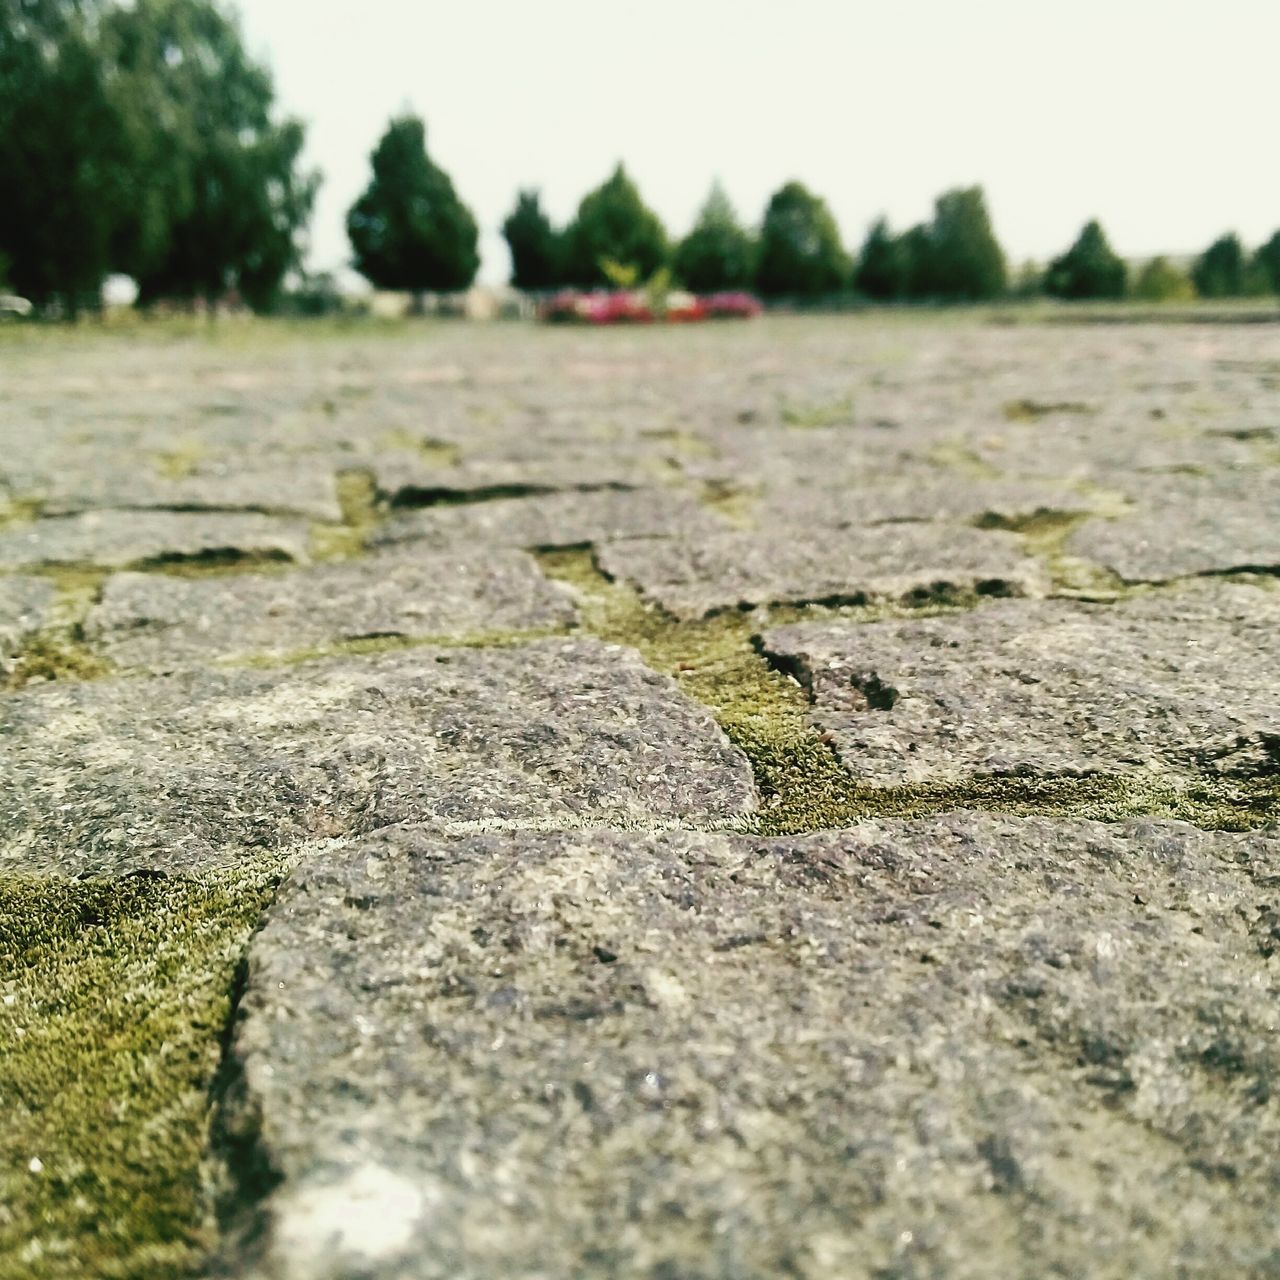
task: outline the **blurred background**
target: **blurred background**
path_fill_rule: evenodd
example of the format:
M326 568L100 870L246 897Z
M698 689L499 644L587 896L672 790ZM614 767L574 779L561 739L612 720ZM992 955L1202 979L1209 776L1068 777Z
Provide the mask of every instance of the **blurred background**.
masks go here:
M377 290L419 297L515 283L538 296L563 287L681 287L817 302L972 300L1008 296L1273 297L1280 288L1280 185L1274 162L1274 52L1280 45L1280 6L1259 0L1173 6L1143 2L795 3L654 0L644 5L562 0L529 6L483 0L463 6L410 0L2 0L0 24L0 234L9 310L69 316L108 300L307 309Z

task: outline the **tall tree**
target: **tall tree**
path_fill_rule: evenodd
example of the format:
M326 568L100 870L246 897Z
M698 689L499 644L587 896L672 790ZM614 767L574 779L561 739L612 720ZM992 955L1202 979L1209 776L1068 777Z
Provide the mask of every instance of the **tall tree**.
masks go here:
M1197 260L1192 269L1192 279L1200 296L1206 298L1238 297L1245 293L1245 257L1243 247L1238 237L1233 233L1228 233L1216 240Z
M372 181L347 214L347 231L354 251L356 269L378 288L406 290L418 295L426 291L455 291L469 287L479 267L478 230L474 217L456 193L450 177L427 156L424 121L414 115L407 115L391 121L371 156Z
M1004 255L995 237L981 187L976 186L948 191L936 200L934 217L929 227L929 260L921 290L926 294L947 300L976 301L991 299L1003 293L1007 283L1007 267Z
M1072 247L1051 262L1044 283L1045 293L1064 299L1114 299L1124 296L1128 271L1124 262L1112 249L1098 221L1092 220L1085 225Z
M1267 241L1256 250L1252 260L1252 266L1259 279L1264 282L1269 291L1280 294L1280 230L1277 230Z
M713 292L745 289L751 285L754 273L755 244L752 235L742 226L723 186L715 182L693 228L676 248L673 263L676 275L686 287L697 292Z
M112 232L120 212L113 175L122 161L122 137L110 105L96 42L102 7L91 0L0 0L0 252L8 258L11 286L41 305L60 303L72 315L82 305L95 303L110 262Z
M856 289L867 297L880 301L896 300L905 297L909 293L911 265L904 237L893 235L886 220L882 217L872 225L861 249L853 281Z
M511 283L518 288L531 291L540 291L554 288L560 281L561 238L540 204L539 193L535 190L519 191L516 206L503 223L502 233L507 242L512 262Z
M659 216L645 205L636 186L620 163L602 185L582 198L575 217L566 230L564 267L566 283L582 286L594 286L609 283L609 274L603 264L611 263L631 270L640 279L649 277L666 264L669 251L666 233Z
M247 55L237 20L215 0L140 0L115 10L105 28L106 57L110 60L114 102L132 142L135 161L126 192L138 214L117 236L117 264L137 277L143 302L163 297L216 299L234 289L259 308L270 304L288 270L300 261L299 239L311 212L319 177L299 169L305 131L298 121L273 117L274 91L270 70Z
M762 222L756 286L766 295L820 296L837 292L847 284L851 265L842 245L837 225L824 200L794 180L775 191L768 204Z

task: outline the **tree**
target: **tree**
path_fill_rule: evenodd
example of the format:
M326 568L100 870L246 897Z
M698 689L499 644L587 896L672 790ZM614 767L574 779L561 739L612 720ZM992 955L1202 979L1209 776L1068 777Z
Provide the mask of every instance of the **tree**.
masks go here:
M1092 220L1085 225L1072 246L1062 255L1051 262L1044 283L1045 293L1064 299L1112 299L1124 297L1127 274L1126 264L1112 249L1098 221Z
M659 217L644 204L635 185L620 162L612 174L602 185L583 197L574 219L565 231L564 282L584 287L603 285L609 282L603 263L610 262L630 269L641 279L651 276L666 264L668 256L667 236Z
M923 295L957 301L977 301L995 298L1005 291L1007 280L1007 269L1004 255L994 235L981 186L948 191L937 199L933 220L928 229L928 254L917 275L916 291Z
M862 247L853 280L855 288L868 297L882 301L896 300L907 296L909 291L911 268L908 247L903 236L893 236L886 220L880 217L871 227Z
M1192 269L1192 279L1200 296L1206 298L1241 297L1245 291L1245 260L1243 247L1238 237L1233 233L1228 233L1216 240L1197 260Z
M160 297L215 300L234 290L257 308L269 307L286 273L300 262L299 238L309 218L319 178L298 168L305 135L300 122L273 118L274 89L270 71L247 54L237 21L214 0L141 0L113 11L104 29L104 55L109 65L114 107L130 140L133 164L126 172L125 195L136 215L116 233L116 265L136 276L143 304Z
M419 117L408 115L391 121L371 157L373 179L347 215L347 230L354 252L356 269L378 288L413 291L455 291L469 287L479 267L478 228L473 215L457 196L450 177L427 156L424 125Z
M833 293L843 288L848 280L851 265L842 245L837 225L825 202L798 182L791 181L775 192L768 203L762 223L757 271L757 287L766 295L790 295L814 297Z
M561 249L560 236L540 206L539 193L535 190L519 191L516 207L503 223L502 233L507 242L512 262L511 283L518 288L533 291L548 290L559 284Z
M1252 260L1252 270L1270 292L1280 294L1280 230L1278 230L1262 245L1256 250Z
M754 272L755 245L751 234L742 226L726 193L717 181L713 186L693 228L677 247L674 256L675 274L686 287L697 292L712 292L744 289L751 285Z
M95 304L109 265L113 229L119 213L112 176L121 161L122 139L109 102L95 39L102 8L91 0L0 0L0 245L0 251L8 260L11 285L38 305L61 304L71 316L84 304Z
M1149 261L1138 274L1133 289L1133 297L1144 301L1161 302L1189 301L1195 298L1195 288L1187 274L1169 262L1167 258L1160 256Z

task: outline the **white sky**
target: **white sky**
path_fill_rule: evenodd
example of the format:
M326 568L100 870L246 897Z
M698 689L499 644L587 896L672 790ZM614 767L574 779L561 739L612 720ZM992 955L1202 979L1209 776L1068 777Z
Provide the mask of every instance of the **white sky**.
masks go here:
M673 234L683 234L718 174L745 220L757 222L770 192L794 177L827 198L852 250L881 211L899 228L928 217L934 196L950 185L982 183L998 234L1014 261L1060 253L1090 216L1099 216L1118 251L1128 256L1198 251L1229 228L1254 245L1280 226L1280 166L1276 162L1280 99L1280 0L655 0L238 0L248 45L274 67L280 106L308 122L308 158L326 175L312 225L312 264L323 269L347 262L344 213L368 180L368 156L389 117L409 106L425 118L431 156L448 171L482 227L482 280L505 280L510 263L498 229L520 186L539 186L552 217L562 222L620 158Z

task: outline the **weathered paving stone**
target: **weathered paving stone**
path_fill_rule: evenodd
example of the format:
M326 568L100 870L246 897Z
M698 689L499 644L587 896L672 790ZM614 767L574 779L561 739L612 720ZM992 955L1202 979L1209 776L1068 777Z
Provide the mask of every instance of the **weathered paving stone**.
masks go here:
M762 532L728 532L706 537L615 541L599 547L599 564L608 575L635 583L645 595L679 618L694 618L725 610L773 603L895 601L975 591L981 594L1039 594L1047 586L1043 569L1026 555L1019 540L1012 534L955 526L905 523L816 531L799 524Z
M756 802L749 766L704 710L683 697L672 681L647 669L632 650L585 640L545 640L505 650L415 649L362 658L325 659L280 670L191 670L170 676L42 686L0 700L0 868L113 873L137 868L186 869L235 860L245 848L279 848L304 840L356 834L390 823L416 819L473 828L607 823L627 827L724 825L745 820Z
M247 654L280 655L333 643L371 637L452 637L566 627L576 614L565 592L545 579L529 556L513 550L464 550L434 554L411 548L389 551L353 562L300 569L293 573L186 579L154 574L124 573L113 576L85 622L85 636L119 666L169 669L188 661Z
M337 522L343 518L332 468L294 460L288 465L265 469L260 466L205 463L190 473L170 477L157 473L154 460L151 469L139 466L117 450L102 456L82 458L74 470L61 466L54 473L23 486L28 496L39 500L44 515L57 516L100 509L253 512Z
M307 560L308 531L305 524L255 514L140 511L97 511L41 521L0 532L0 566L27 566L43 564L91 564L114 569L173 559L228 556L303 561Z
M846 526L896 521L984 521L1014 525L1040 515L1084 513L1097 508L1099 497L1063 485L1033 480L991 480L969 479L960 484L952 480L921 479L832 490L803 486L766 490L754 512L757 523L763 527L776 524Z
M1262 472L1225 472L1212 476L1171 476L1147 479L1133 491L1142 504L1132 515L1108 521L1090 521L1071 534L1065 546L1069 553L1101 563L1128 581L1157 581L1198 574L1255 569L1280 571L1280 468Z
M861 781L881 785L957 781L979 774L1029 773L1048 776L1147 771L1182 777L1274 770L1280 761L1280 593L1215 581L1101 607L1057 601L995 601L958 615L866 624L802 623L765 632L765 654L809 689L817 722L832 735L843 763Z
M374 542L382 544L412 541L438 547L481 542L487 545L534 548L572 546L618 538L705 534L725 526L686 493L655 489L651 490L608 490L549 494L434 507L397 513L376 531Z
M768 841L744 836L589 832L447 838L399 827L320 855L296 868L253 945L232 1055L243 1072L223 1118L239 1152L280 1177L264 1204L243 1205L264 1232L232 1244L231 1271L282 1280L554 1277L936 1277L1272 1275L1280 1246L1280 1044L1275 1036L1278 834L1212 835L1175 823L1104 824L963 814Z
M44 623L56 593L53 583L46 579L32 576L0 577L0 664L13 655L26 639L35 634Z

